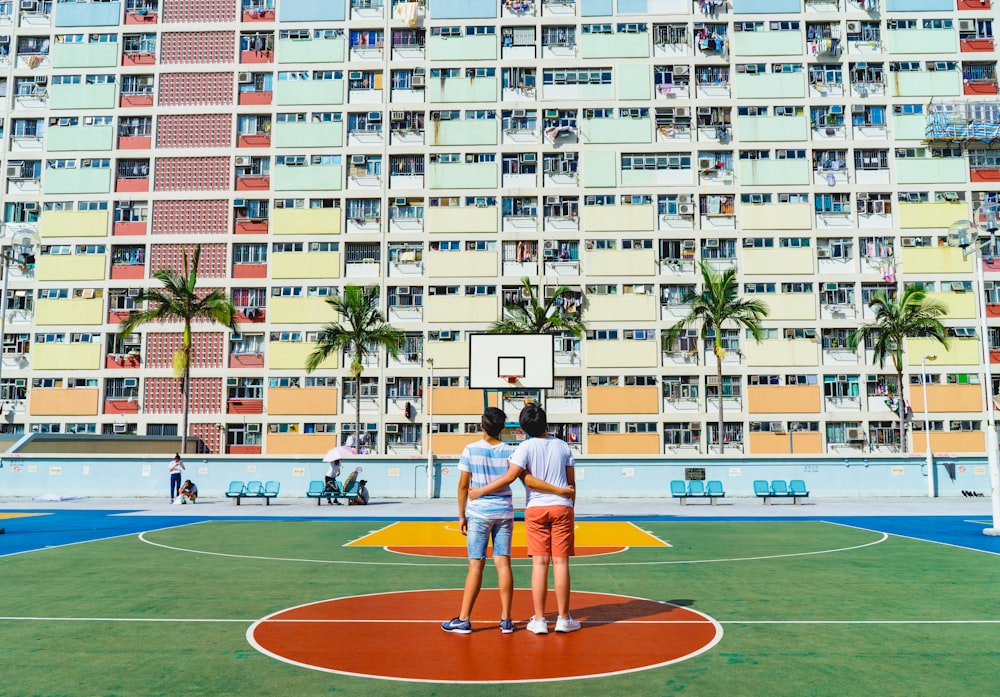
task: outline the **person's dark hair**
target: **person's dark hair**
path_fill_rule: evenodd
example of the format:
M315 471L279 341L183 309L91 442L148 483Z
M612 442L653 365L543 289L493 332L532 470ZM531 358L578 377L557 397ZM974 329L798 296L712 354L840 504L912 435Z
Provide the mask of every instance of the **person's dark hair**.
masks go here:
M175 454L174 459L180 459L180 457L179 453L177 454Z
M501 409L494 407L487 407L482 416L481 423L484 430L489 436L496 439L500 436L506 424L506 414Z
M367 480L360 480L359 483L359 487L363 487L367 484Z
M546 414L543 408L539 405L532 403L525 406L521 411L519 417L519 422L521 427L529 437L540 437L545 435L548 427Z

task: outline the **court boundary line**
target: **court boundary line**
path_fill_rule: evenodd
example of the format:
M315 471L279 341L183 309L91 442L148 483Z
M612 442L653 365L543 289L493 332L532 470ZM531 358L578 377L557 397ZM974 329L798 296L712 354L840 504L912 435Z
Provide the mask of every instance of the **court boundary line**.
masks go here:
M877 532L899 538L904 539L935 544L963 550L984 553L996 556L1000 556L1000 552L975 548L937 540L896 533L887 533L860 525L836 521L824 521L838 526L873 532ZM973 521L962 521L965 522L975 522Z
M79 545L124 538L134 536L140 536L148 532L155 532L196 525L212 521L206 520L200 521L194 521L176 525L171 525L137 533L133 531L109 536L90 539L55 545L49 545L42 547L3 554L0 554L0 558L4 558L56 549L60 549Z

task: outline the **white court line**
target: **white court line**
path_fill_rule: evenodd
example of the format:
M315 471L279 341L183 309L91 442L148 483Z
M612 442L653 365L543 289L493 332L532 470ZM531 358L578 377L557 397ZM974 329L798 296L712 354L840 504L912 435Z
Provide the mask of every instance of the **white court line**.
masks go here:
M573 566L577 568L586 567L615 566L648 566L755 561L818 555L856 550L882 543L889 539L889 534L880 531L857 528L882 535L879 539L863 544L842 548L751 557L685 560L665 560L641 562L586 562L587 557L581 557L574 560ZM204 551L167 545L154 542L145 538L145 533L140 533L139 539L147 544L169 550L229 558L297 562L321 564L335 564L369 566L436 567L467 567L467 560L460 563L436 562L399 562L344 560L321 560L317 559L272 557ZM528 563L511 563L515 567L528 567L532 564Z
M113 617L53 617L31 616L0 616L0 621L7 622L29 621L54 622L166 623L230 623L247 624L251 623L274 624L440 624L440 618L429 619L293 619L255 618L251 619L229 618L135 618ZM717 624L732 625L955 625L1000 624L1000 619L936 620L715 620ZM634 624L639 625L697 625L712 624L712 619L696 620L580 620L581 624L593 626ZM494 627L496 620L471 620L472 624Z
M989 550L987 550L934 540L895 533L891 533L892 536L921 542L925 542L964 550L978 552L1000 556L1000 553ZM851 525L835 521L823 521L833 525L872 532L882 532L877 530L856 525ZM967 522L976 522L974 521L964 521ZM888 535L889 533L882 533Z
M136 535L135 531L106 537L102 537L57 545L51 545L39 548L26 550L4 554L0 554L0 558L9 557L31 553L63 548L84 544L128 537ZM195 521L197 522L186 523L159 528L155 530L149 530L139 534L139 540L145 532L155 532L201 524L201 523L210 521Z

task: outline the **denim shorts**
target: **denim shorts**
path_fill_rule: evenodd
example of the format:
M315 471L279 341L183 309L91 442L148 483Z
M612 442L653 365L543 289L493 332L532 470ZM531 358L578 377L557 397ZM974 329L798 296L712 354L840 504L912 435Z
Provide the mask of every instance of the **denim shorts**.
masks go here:
M485 559L488 545L491 539L493 543L493 556L510 556L513 525L513 519L487 519L476 517L468 517L467 522L467 540L468 558L473 559Z

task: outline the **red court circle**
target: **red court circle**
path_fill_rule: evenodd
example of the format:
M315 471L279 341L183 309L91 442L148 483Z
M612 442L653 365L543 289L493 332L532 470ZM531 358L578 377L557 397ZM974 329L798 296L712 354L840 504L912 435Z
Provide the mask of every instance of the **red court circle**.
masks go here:
M468 635L448 634L439 625L455 615L461 603L461 589L392 592L326 600L280 611L256 622L247 631L247 639L256 649L281 661L313 669L363 677L407 681L476 683L489 682L530 682L598 677L653 668L688 659L708 650L722 639L723 629L714 619L690 608L654 600L601 593L573 592L573 616L584 624L582 630L569 634L554 634L535 636L524 629L524 621L515 621L517 631L505 636L498 629L499 600L496 589L481 592L472 616L473 632ZM530 590L515 590L513 617L524 618L531 614Z

